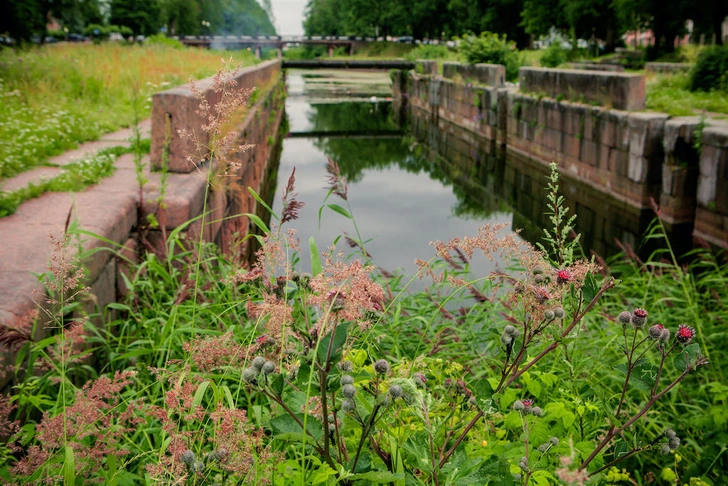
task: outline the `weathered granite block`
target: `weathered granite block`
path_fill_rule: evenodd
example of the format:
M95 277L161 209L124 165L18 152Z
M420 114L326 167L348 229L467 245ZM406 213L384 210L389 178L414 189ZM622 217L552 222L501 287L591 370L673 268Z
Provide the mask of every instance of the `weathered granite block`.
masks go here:
M610 73L593 71L521 67L519 78L521 91L526 92L542 93L553 98L563 97L574 100L579 100L589 103L597 103L604 106L627 110L639 110L645 108L645 83L644 76L624 73Z
M646 183L659 181L661 164L663 159L662 139L664 134L664 125L668 118L667 114L651 113L631 113L629 117L630 142L629 149L630 157L629 161L628 174L629 179L635 182Z
M505 84L505 66L493 64L472 64L472 65L449 62L443 63L443 76L446 78L452 78L458 75L466 82L472 81L489 86L500 87Z

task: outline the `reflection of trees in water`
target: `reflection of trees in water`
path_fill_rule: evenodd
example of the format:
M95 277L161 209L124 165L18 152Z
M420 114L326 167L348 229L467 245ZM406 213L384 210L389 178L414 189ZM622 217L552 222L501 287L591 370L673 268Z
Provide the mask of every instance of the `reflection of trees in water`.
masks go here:
M325 154L338 162L342 174L352 183L360 181L365 170L385 170L393 166L412 174L424 173L446 187L451 187L457 201L452 210L453 215L463 219L486 219L494 212L508 212L509 208L502 198L495 195L492 188L484 187L477 163L468 167L449 161L431 153L427 148L408 137L358 138L323 138L315 141L314 145ZM312 105L308 118L314 132L347 131L359 134L399 129L392 116L391 103L330 103ZM490 185L497 187L498 183Z

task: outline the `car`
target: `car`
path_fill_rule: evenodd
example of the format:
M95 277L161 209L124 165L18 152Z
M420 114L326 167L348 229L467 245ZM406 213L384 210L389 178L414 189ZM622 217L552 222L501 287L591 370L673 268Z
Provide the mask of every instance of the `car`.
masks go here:
M402 36L398 38L397 37L396 42L401 43L412 43L414 42L414 38L411 36Z
M85 42L87 39L87 37L77 33L70 33L66 36L66 40L69 42Z

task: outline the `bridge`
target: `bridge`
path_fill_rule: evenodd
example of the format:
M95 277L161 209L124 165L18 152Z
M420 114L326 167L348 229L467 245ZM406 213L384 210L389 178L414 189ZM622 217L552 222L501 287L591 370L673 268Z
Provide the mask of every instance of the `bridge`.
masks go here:
M446 45L446 41L432 40L416 41L410 37L390 38L378 37L342 36L229 36L188 36L172 37L185 45L202 48L239 49L251 48L255 51L256 57L260 57L262 47L269 47L276 48L280 58L284 46L323 45L328 47L328 56L333 57L334 48L345 47L349 55L353 54L357 49L368 43L393 39L396 42L438 44Z

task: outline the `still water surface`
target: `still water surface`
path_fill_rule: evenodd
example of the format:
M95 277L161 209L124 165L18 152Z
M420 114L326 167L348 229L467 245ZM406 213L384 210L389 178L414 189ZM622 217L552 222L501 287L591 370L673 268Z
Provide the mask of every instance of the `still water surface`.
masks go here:
M353 222L329 210L325 210L319 224L319 210L326 196L326 168L327 156L337 161L348 182L349 203L361 235L376 264L389 271L400 269L410 276L415 272L414 258L428 259L434 254L428 242L475 234L483 223L510 223L513 215L507 211L489 211L486 216L472 209L480 204L463 193L437 164L421 155L423 149L394 122L391 105L391 87L388 73L366 73L346 71L289 71L287 75L288 94L286 109L292 135L284 140L273 210L279 213L281 208L281 193L292 170L296 167L296 189L299 199L305 203L298 220L293 222L302 246L301 269L310 269L307 242L312 235L321 249L325 249L342 233L356 235ZM489 263L475 263L474 269L479 273L488 270ZM346 207L345 203L334 196L330 201ZM342 241L338 247L346 249Z

